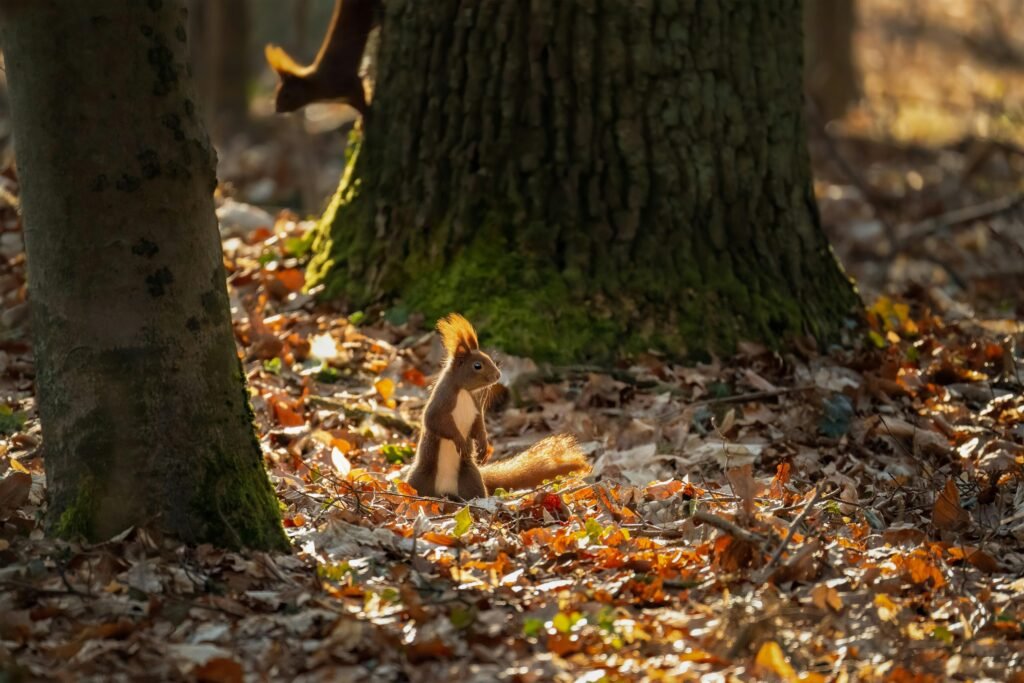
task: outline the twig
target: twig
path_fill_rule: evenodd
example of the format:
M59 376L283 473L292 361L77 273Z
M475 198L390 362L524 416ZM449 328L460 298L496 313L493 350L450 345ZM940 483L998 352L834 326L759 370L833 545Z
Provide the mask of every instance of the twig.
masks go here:
M968 223L984 218L988 218L1013 209L1024 201L1024 193L1018 192L979 204L955 209L932 218L922 221L911 226L901 241L901 246L911 241L927 237L944 228L963 223Z
M395 496L408 499L429 502L435 502L444 505L455 505L467 507L488 513L493 513L494 511L486 507L443 498L420 496L387 491L380 491L377 495L386 496ZM441 515L433 519L446 517L451 515Z
M768 563L764 568L763 572L767 573L777 565L783 553L791 542L796 530L802 523L821 496L821 489L817 486L815 486L813 495L800 513L793 519L788 528L786 536L772 555Z
M688 407L692 407L725 403L739 403L775 397L792 393L815 389L816 385L800 385L800 386L753 392L717 398L704 399L694 402L688 404Z
M738 539L751 543L763 545L766 541L766 538L760 534L743 528L731 521L704 510L699 510L694 513L693 518L718 529L726 532Z

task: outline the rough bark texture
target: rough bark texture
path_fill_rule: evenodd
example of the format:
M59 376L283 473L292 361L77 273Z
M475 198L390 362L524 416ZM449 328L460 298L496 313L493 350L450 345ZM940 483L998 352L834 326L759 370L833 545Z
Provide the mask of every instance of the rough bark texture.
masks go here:
M57 533L101 540L133 524L156 526L187 541L262 548L287 548L276 500L267 479L231 329L220 246L211 193L215 186L214 155L196 111L186 64L185 15L179 0L63 2L59 0L1 1L0 33L10 88L25 227L39 410L42 421L50 516Z
M853 53L853 34L856 21L855 0L807 0L805 11L805 38L807 57L805 76L806 89L824 122L841 117L859 96L858 76Z
M742 338L776 341L792 333L810 332L822 340L835 337L857 300L821 232L812 189L802 118L801 3L796 0L721 0L714 2L595 0L508 2L504 0L388 0L382 29L378 82L364 141L321 225L310 273L357 306L387 298L433 315L456 309L472 317L493 344L554 360L599 359L655 347L677 355L732 348Z

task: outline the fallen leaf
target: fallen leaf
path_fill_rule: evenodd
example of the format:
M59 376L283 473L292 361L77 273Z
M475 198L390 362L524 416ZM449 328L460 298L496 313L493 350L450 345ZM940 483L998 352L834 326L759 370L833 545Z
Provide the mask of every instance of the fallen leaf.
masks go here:
M279 282L290 292L298 292L305 286L305 278L303 272L300 270L292 268L293 269L286 269L274 272L274 278Z
M457 537L461 537L463 535L471 528L473 521L471 512L469 507L467 506L460 509L454 516L454 518L456 523L452 533Z
M402 374L402 379L413 386L422 387L426 385L426 378L422 372L415 368L407 368Z
M830 608L836 612L841 612L843 604L840 596L837 590L825 584L818 584L812 589L810 594L813 603L820 609L824 609Z
M775 675L787 682L797 680L796 672L786 659L780 646L774 641L767 641L761 646L755 659L755 667L764 671Z
M951 477L947 481L943 490L935 500L932 513L932 522L936 528L944 530L954 530L966 526L970 520L970 514L961 506L959 490Z
M336 446L331 449L331 460L332 464L339 475L343 479L347 477L351 471L351 463L341 450Z
M389 401L393 396L395 389L395 382L389 378L381 378L374 383L375 388L380 395L385 401Z
M0 511L5 510L13 510L19 508L28 500L32 482L32 475L22 472L13 472L0 481Z
M204 664L198 666L191 671L196 680L202 683L241 683L244 679L244 671L242 665L232 659L224 657L216 657L209 660Z

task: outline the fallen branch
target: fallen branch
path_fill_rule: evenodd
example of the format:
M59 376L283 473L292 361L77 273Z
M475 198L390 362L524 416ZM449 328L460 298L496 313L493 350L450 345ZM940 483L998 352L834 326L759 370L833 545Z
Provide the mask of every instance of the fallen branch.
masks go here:
M729 520L704 510L698 510L693 514L693 519L701 522L730 534L735 538L751 543L762 545L766 543L767 539L762 535L752 531L742 528L735 523Z

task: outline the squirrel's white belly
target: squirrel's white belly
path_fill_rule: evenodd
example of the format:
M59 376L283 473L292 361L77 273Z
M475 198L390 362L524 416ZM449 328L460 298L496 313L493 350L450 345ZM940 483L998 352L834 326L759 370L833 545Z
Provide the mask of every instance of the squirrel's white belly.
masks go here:
M460 457L453 441L446 439L440 439L435 486L438 495L456 495L458 491L458 484L460 464ZM453 412L453 420L457 429L463 437L467 438L478 413L477 406L470 393L464 390L459 392Z

